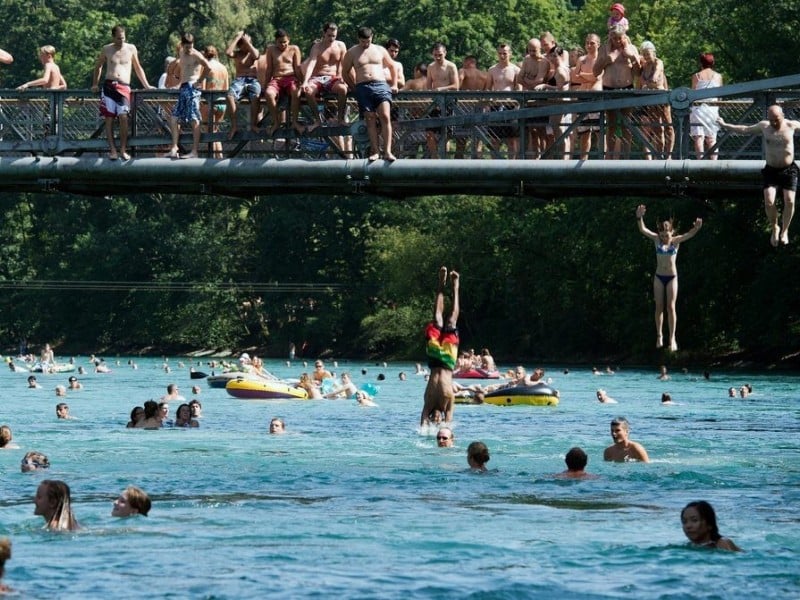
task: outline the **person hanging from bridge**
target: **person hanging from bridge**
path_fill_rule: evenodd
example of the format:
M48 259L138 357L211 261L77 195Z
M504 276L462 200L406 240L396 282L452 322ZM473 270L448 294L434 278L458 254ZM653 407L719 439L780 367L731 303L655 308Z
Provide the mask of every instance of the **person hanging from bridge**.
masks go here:
M455 399L455 393L453 389L453 371L458 355L459 336L457 325L460 310L459 293L460 276L458 272L451 270L450 275L453 295L451 311L445 323L444 316L444 290L448 277L447 268L443 266L439 269L437 292L434 304L434 319L425 327L426 345L430 374L424 395L424 404L421 415L420 427L431 421L431 415L437 411L443 413L445 422L452 422Z
M676 338L676 302L678 290L677 269L677 256L679 245L695 236L702 226L702 219L696 218L692 228L684 234L676 234L671 219L659 223L657 233L650 230L644 225L645 205L639 205L636 210L636 216L639 231L655 243L657 266L653 281L653 287L655 303L656 347L660 348L664 346L662 334L665 308L664 299L666 295L666 308L669 330L669 349L674 352L678 350Z
M130 90L131 70L135 72L143 87L148 90L154 89L149 83L139 60L137 48L132 44L126 43L126 29L121 25L115 25L111 30L113 42L104 46L94 65L93 74L92 91L98 93L100 79L104 66L106 71L100 98L100 112L105 120L105 126L109 147L109 160L116 160L120 155L124 161L130 159L127 149L128 135L128 115L130 111L131 88ZM113 120L119 118L120 128L120 151L118 155L113 133Z
M750 126L729 124L719 117L717 122L721 128L735 133L746 134L761 134L764 142L766 165L762 171L763 179L763 194L765 211L771 228L771 245L776 246L780 243L786 246L789 242L788 232L795 208L795 198L800 170L794 160L794 136L800 127L800 121L785 119L782 107L772 104L767 110L767 119ZM778 212L775 202L778 187L782 189L784 203L782 226L778 226Z

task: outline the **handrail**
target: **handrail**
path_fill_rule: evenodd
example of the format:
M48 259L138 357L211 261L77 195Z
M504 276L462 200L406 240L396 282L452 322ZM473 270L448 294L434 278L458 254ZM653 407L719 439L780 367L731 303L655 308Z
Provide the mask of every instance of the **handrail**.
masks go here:
M766 107L773 103L783 103L790 118L794 118L800 102L800 74L698 90L681 88L665 91L635 90L626 91L510 92L477 91L437 92L400 92L395 99L393 114L395 145L403 158L414 158L435 157L504 158L504 136L519 138L521 158L579 158L580 152L574 147L581 136L595 137L594 150L582 158L603 158L614 154L599 143L604 137L613 141L617 132L609 136L610 116L616 116L620 136L631 148L625 158L693 158L691 135L691 108L702 103L716 107L728 122L751 122L764 118ZM87 89L69 90L0 90L0 157L35 155L58 156L93 154L105 155L107 147L103 120L98 113L98 95ZM210 157L215 143L222 146L223 156L303 158L357 158L368 141L365 124L357 119L353 98L348 99L349 123L320 127L309 133L301 134L282 128L274 138L267 139L265 132L251 133L245 124L249 107L244 102L237 114L242 121L236 138L228 140L228 116L215 124L213 110L204 110L202 142ZM138 90L133 92L129 145L137 158L163 155L171 143L168 115L179 91L175 90ZM721 133L714 148L705 150L702 156L736 160L761 158L761 139ZM532 130L549 127L546 148L534 153L530 144ZM203 91L203 107L208 108L224 91ZM313 117L305 105L301 119L310 122ZM672 136L675 145L668 149L663 136ZM189 141L189 133L182 134L181 143Z

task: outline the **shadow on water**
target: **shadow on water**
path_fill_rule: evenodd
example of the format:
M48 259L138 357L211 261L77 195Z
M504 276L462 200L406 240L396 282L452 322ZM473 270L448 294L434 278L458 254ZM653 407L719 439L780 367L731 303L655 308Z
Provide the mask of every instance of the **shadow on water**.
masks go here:
M485 498L497 501L504 501L511 504L536 505L569 510L614 510L628 508L659 511L663 508L655 505L627 503L615 501L607 501L590 499L564 498L547 498L526 494L513 494L507 497L491 496Z

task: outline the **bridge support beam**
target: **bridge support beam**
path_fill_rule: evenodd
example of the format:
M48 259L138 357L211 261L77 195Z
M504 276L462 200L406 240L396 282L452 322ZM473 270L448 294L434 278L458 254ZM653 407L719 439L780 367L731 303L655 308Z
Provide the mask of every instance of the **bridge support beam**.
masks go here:
M0 158L0 189L7 191L50 192L60 191L99 196L155 192L244 196L286 196L294 194L371 194L392 197L459 194L540 197L593 196L602 197L625 195L658 196L687 195L699 197L735 197L744 192L760 194L762 161L743 160L729 161L668 160L664 161L623 160L572 161L546 160L439 160L407 159L394 162L355 160L196 159L178 160L147 158L123 162L97 158L53 157L27 157L23 158Z

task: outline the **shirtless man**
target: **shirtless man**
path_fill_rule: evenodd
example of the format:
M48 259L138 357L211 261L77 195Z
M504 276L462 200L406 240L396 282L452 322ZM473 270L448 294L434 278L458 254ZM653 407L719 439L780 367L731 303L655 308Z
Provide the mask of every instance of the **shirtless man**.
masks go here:
M395 66L395 80L398 90L404 89L406 82L403 64L397 60L400 50L400 41L394 38L391 38L385 42L384 46L389 54ZM384 76L388 79L390 75L388 70L384 69Z
M464 91L481 91L485 89L488 76L486 72L478 68L478 59L473 55L468 55L463 60L462 67L459 71L459 90ZM456 130L456 140L455 159L463 159L465 151L467 139L472 137L473 141L472 157L476 158L482 154L482 143L480 139L474 135L475 128L465 129L460 128ZM482 108L478 102L471 110L474 112L481 112Z
M322 123L318 108L317 97L324 93L335 94L337 98L337 115L335 124L344 124L348 86L342 78L342 60L347 50L346 45L342 42L337 40L338 27L335 23L329 22L324 25L322 39L313 45L306 66L305 74L302 81L301 90L305 95L314 117L314 123L307 130L312 131Z
M549 77L547 81L536 86L536 91L567 91L570 85L571 75L569 64L569 54L560 46L554 45L546 55L547 60L551 67L548 73ZM547 136L548 145L555 145L556 139L564 132L564 125L571 123L571 114L564 115L556 114L549 117L550 127ZM562 158L569 159L571 147L568 135L559 143L563 145Z
M173 109L170 121L172 136L172 146L167 156L171 158L178 158L180 153L178 147L181 123L187 123L191 124L193 135L193 143L191 153L180 156L181 159L199 157L200 127L200 97L210 66L209 62L201 52L194 48L194 36L190 33L184 33L181 38L181 50L178 56L181 70L181 80L178 101Z
M623 417L618 417L611 421L610 432L614 443L604 450L604 461L625 462L636 460L647 463L651 462L644 447L639 443L629 440L629 422Z
M205 81L205 90L213 90L226 91L230 88L229 73L227 67L218 60L218 51L214 46L210 45L205 48L203 53L209 63L209 67ZM215 96L211 99L213 124L210 131L215 132L219 131L219 124L222 120L224 116L226 108L226 100L225 96ZM223 159L222 150L222 143L216 140L213 144L213 152L214 158ZM208 120L207 116L208 106L203 104L204 112L203 119L207 124Z
M585 472L585 468L588 462L588 456L582 448L578 447L574 447L569 450L565 456L565 462L567 469L561 473L556 475L557 478L574 479L593 479L598 476Z
M459 338L457 323L460 311L459 296L459 274L451 270L450 277L453 290L452 309L445 323L444 318L444 290L447 280L447 269L443 266L439 269L437 291L434 307L434 319L425 327L426 345L426 352L430 369L430 374L424 396L424 404L421 415L420 427L430 422L432 413L437 411L444 414L444 422L452 422L455 400L455 394L453 388L453 369L457 361Z
M446 60L446 46L441 43L435 43L432 48L433 61L428 65L426 86L428 90L439 91L454 91L459 89L459 76L457 67L453 62ZM429 157L433 159L439 158L438 139L437 134L441 128L437 127L425 130ZM441 109L437 107L431 113L431 117L442 116Z
M637 50L625 33L624 26L615 24L609 31L608 41L599 49L597 58L593 67L593 74L599 78L602 74L603 90L633 90L634 78L640 74L640 58ZM632 135L629 129L625 127L624 123L619 124L623 127L622 148L622 155L618 152L616 142L616 131L620 112L627 120L631 113L630 108L619 111L610 111L606 113L606 143L610 158L628 157L630 153Z
M260 106L261 87L257 75L256 62L259 56L259 51L253 46L250 36L243 31L239 31L231 41L225 52L227 56L233 60L235 76L227 95L227 104L231 119L231 126L228 137L232 139L238 131L237 113L237 103L241 98L246 93L250 103L250 130L255 132L258 128L257 123Z
M786 246L789 242L788 232L795 208L795 197L800 170L794 160L794 135L800 128L800 121L786 119L781 106L771 105L767 110L767 119L750 126L729 124L720 117L717 122L723 129L737 133L748 134L761 134L764 142L766 165L762 171L763 179L763 193L765 210L771 229L771 245L776 246L780 243ZM778 212L775 202L778 187L783 190L784 207L781 228L778 224Z
M425 62L421 62L414 66L414 79L408 80L403 88L403 91L423 91L427 89L427 65Z
M42 87L48 89L67 89L67 84L54 60L56 51L54 47L50 45L44 45L39 50L39 58L44 68L43 74L40 78L28 82L18 87L17 90L23 91L31 87Z
M288 33L283 29L277 29L275 36L275 42L266 49L266 88L264 92L272 121L268 133L271 138L281 125L278 108L279 101L282 96L288 95L290 99L291 126L299 133L303 133L303 128L298 121L300 90L298 83L304 80L300 67L302 61L301 52L298 46L290 44Z
M542 48L540 40L532 37L527 44L527 53L521 64L518 82L524 90L535 90L537 86L547 82L550 69L550 63L542 53ZM547 147L547 131L549 123L549 117L538 117L528 121L528 141L527 158L539 159ZM539 104L541 102L533 101L529 106Z
M366 121L371 147L368 161L373 162L379 158L379 148L377 123L379 119L384 142L384 159L389 162L397 160L391 151L392 137L392 128L390 114L393 96L398 90L396 83L396 68L393 60L386 49L372 43L373 31L368 27L361 27L358 31L358 44L348 50L343 59L342 70L343 76L349 87L354 90L359 107L360 116ZM390 80L385 79L384 68L389 70Z
M573 70L573 81L578 82L578 89L582 91L602 91L602 76L595 75L593 70L596 62L601 41L597 34L591 33L586 37L584 46L586 53L579 58ZM598 135L598 145L602 147L605 154L605 146L599 134L599 113L590 113L584 116L583 124L577 127L580 146L580 160L588 160L591 149L593 132Z
M517 82L520 68L511 62L512 50L508 44L502 43L497 48L498 62L489 69L485 90L504 91L521 90L521 85ZM500 143L505 139L508 149L508 159L517 158L519 149L519 135L516 127L512 125L490 126L490 132L498 138L495 144L495 151L499 151ZM500 104L491 108L492 111L513 110L517 108L515 104L510 105Z
M104 46L95 63L93 71L92 91L98 93L100 79L104 66L106 71L100 98L100 112L105 120L105 126L109 147L109 159L114 160L121 156L123 160L129 160L130 156L127 151L128 131L128 115L130 111L130 89L131 71L133 70L145 89L154 89L148 82L139 60L137 48L133 45L126 42L125 28L121 25L115 25L111 30L113 42ZM118 156L113 134L113 120L119 117L120 143L120 151Z

